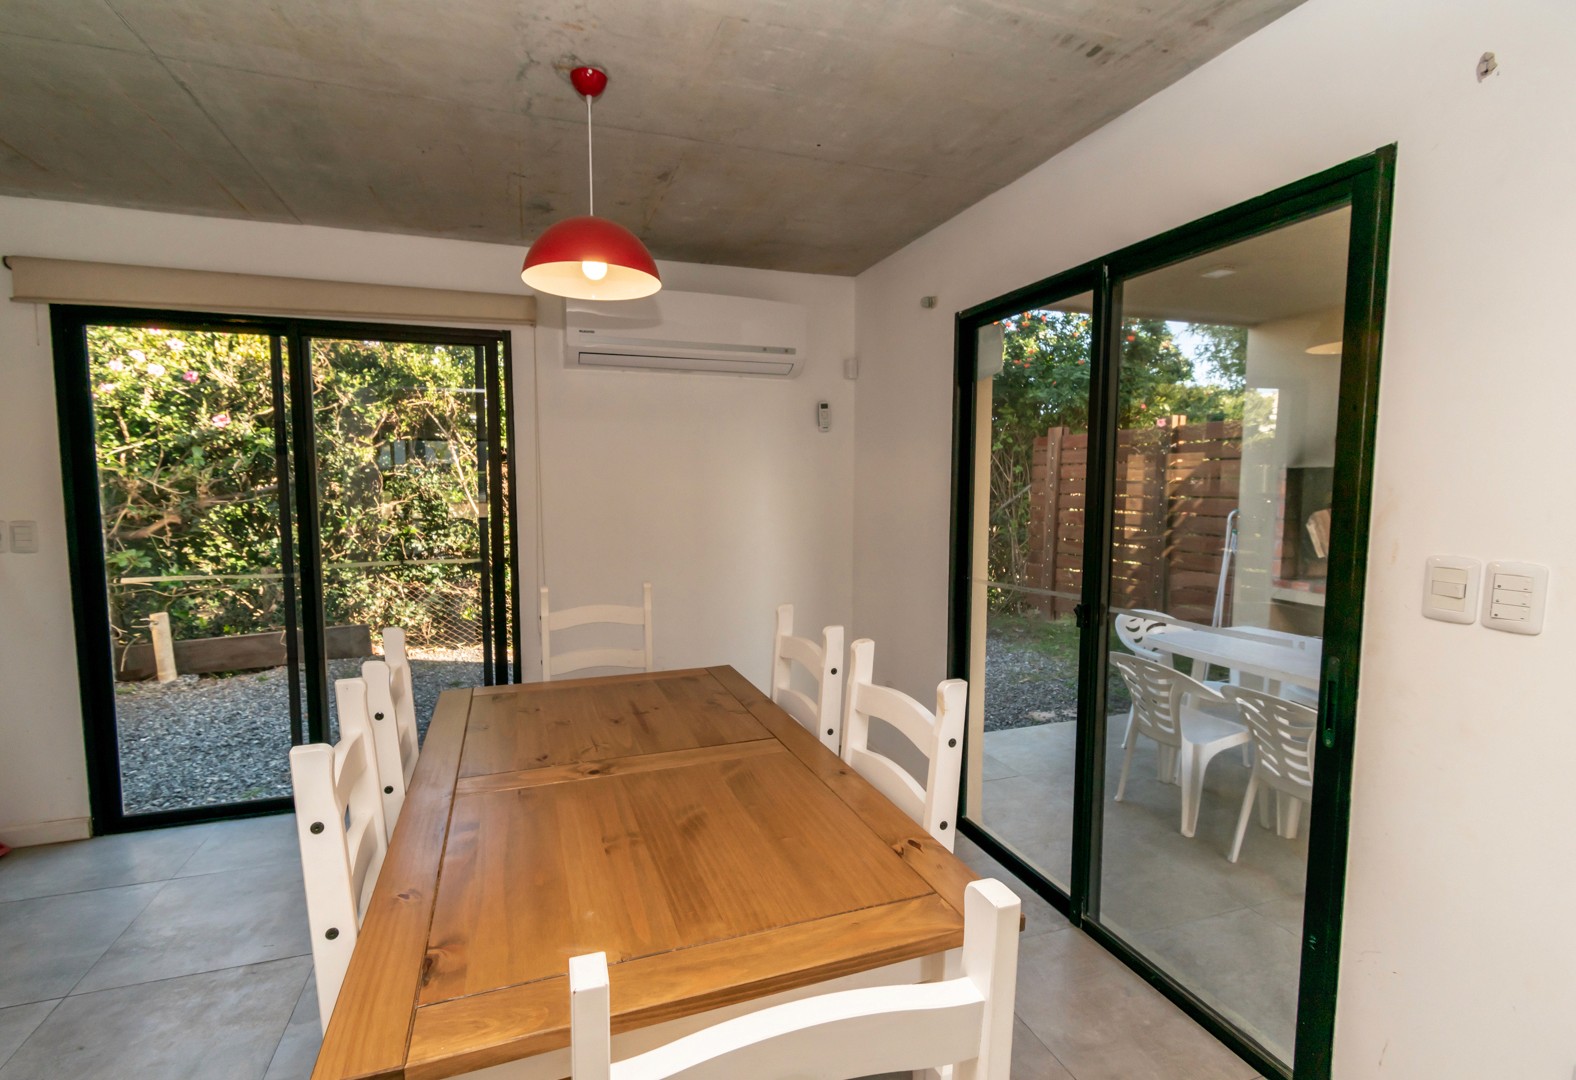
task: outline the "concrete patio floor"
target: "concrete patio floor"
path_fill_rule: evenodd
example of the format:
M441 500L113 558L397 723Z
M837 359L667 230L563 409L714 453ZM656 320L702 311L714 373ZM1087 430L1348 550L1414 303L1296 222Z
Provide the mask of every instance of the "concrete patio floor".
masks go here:
M1157 781L1157 750L1152 740L1139 739L1124 803L1114 801L1123 752L1119 747L1126 723L1125 712L1108 723L1100 922L1204 999L1285 1062L1292 1058L1307 852L1306 812L1297 840L1284 840L1252 818L1237 865L1226 860L1249 773L1238 752L1224 752L1210 764L1195 837L1180 835L1180 788ZM1066 888L1071 864L1075 723L1059 723L986 733L981 824L1057 884Z

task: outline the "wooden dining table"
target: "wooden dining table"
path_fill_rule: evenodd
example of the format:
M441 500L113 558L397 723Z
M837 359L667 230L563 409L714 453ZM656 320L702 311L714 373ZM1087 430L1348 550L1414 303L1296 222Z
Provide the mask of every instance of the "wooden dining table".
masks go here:
M312 1076L316 1080L450 1077L486 1069L495 1076L552 1077L567 1075L569 957L600 950L608 955L614 1037L693 1026L717 1010L864 978L962 945L964 888L976 875L731 667L447 691L441 695Z

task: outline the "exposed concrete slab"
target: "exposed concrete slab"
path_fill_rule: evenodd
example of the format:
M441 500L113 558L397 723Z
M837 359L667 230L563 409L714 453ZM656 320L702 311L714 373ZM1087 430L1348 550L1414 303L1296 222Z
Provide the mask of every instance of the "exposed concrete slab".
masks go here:
M1300 0L675 0L592 4L577 0L259 0L11 0L1 8L0 192L521 244L584 202L584 110L562 74L571 61L600 62L613 76L597 111L599 210L637 230L660 257L839 273L858 272L1036 165L1296 5Z

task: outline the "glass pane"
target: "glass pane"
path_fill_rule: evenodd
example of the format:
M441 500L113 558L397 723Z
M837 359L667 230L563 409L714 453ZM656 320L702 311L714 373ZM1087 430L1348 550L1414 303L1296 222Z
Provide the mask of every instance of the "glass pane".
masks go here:
M379 630L391 626L406 629L419 728L423 736L440 691L484 684L484 609L482 537L488 514L479 442L479 418L485 407L478 381L477 350L471 346L354 340L313 340L311 350L330 714L334 713L333 679L358 677L361 662L382 652Z
M1111 647L1100 921L1282 1061L1292 1061L1306 863L1313 727L1324 611L1349 212L1344 208L1124 282L1119 380L1120 412L1113 519Z
M125 815L245 802L290 794L291 703L285 661L286 612L283 598L270 342L266 336L135 327L91 326L87 333L116 678L116 717Z
M980 736L970 739L970 816L1065 890L1070 885L1074 763L1078 692L1079 632L1072 613L1080 598L1088 433L1092 296L1086 293L1060 303L1024 312L987 328L982 340L979 398L991 411L977 420L977 462L989 475L980 479L976 523L975 611L986 624L972 636L977 652L970 675L977 688L971 715L983 715Z

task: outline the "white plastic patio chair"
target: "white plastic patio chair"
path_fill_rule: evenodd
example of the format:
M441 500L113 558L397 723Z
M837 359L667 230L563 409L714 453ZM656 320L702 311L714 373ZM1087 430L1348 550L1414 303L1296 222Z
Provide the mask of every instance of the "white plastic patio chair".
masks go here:
M850 646L850 665L842 759L951 851L956 831L953 825L958 800L967 687L965 680L945 680L937 686L937 706L934 714L906 693L873 683L873 640L860 638ZM928 759L927 781L922 787L899 763L869 747L870 718L882 719L911 743Z
M321 1024L326 1031L388 845L371 732L366 720L365 690L360 679L336 681L341 737L337 744L308 744L291 748L290 764Z
M840 750L842 729L844 628L840 626L823 627L820 643L793 635L793 605L784 603L777 608L771 675L771 698L834 753ZM793 666L796 662L816 681L816 696L812 697L791 685Z
M660 1080L681 1075L688 1080L779 1080L814 1077L849 1077L924 1070L951 1064L953 1080L1009 1080L1018 946L1019 899L1000 881L973 881L965 889L965 921L960 976L940 981L849 990L800 999L729 1019L616 1063L611 1060L609 973L603 952L570 958L571 1080Z
M410 781L415 769L419 750L413 712L408 721L401 717L394 691L395 685L392 666L387 661L365 661L361 668L364 687L364 715L371 731L388 835L391 839L403 806ZM341 700L340 717L346 716L345 705Z
M643 671L653 671L652 584L643 583L643 604L630 606L602 604L550 611L548 586L540 589L539 614L543 681L549 681L556 676L587 668L622 667ZM592 624L607 624L641 626L644 632L644 649L588 648L553 655L551 649L551 632Z
M1317 712L1310 707L1250 689L1230 687L1223 694L1234 703L1248 729L1254 749L1254 759L1228 860L1237 863L1256 793L1259 797L1261 825L1270 828L1266 795L1271 790L1276 795L1276 829L1281 837L1296 839L1303 803L1311 804L1315 736L1317 728Z
M1132 700L1133 729L1124 756L1115 800L1123 801L1138 735L1154 740L1160 748L1159 777L1162 782L1178 782L1181 788L1181 835L1195 836L1204 781L1209 762L1223 751L1249 743L1249 735L1244 725L1235 719L1204 711L1200 706L1225 703L1221 693L1190 676L1165 665L1135 656L1112 656L1111 663L1120 671Z

